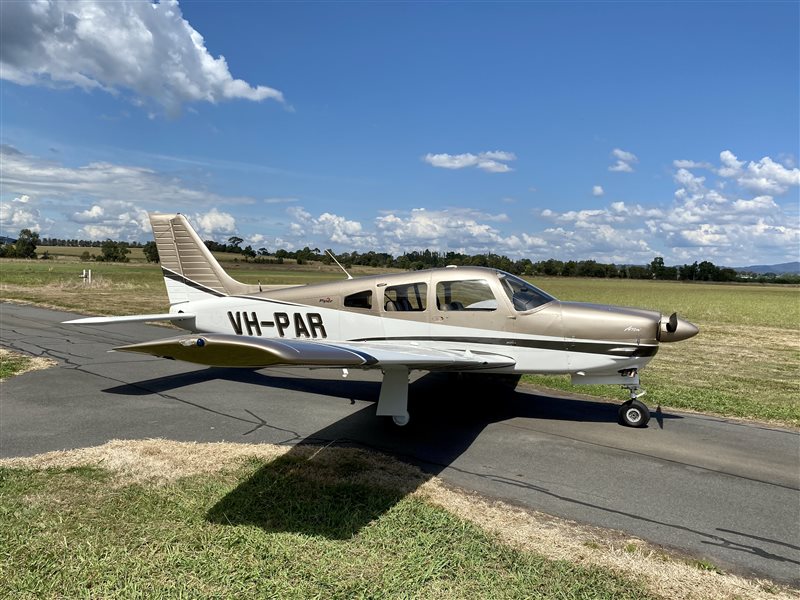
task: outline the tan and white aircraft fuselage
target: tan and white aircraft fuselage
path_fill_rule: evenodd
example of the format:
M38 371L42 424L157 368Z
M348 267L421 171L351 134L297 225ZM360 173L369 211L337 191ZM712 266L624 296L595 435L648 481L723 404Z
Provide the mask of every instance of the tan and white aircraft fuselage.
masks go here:
M150 215L171 304L169 314L81 319L74 322L96 324L127 320L169 320L193 334L118 348L209 365L259 368L275 365L380 369L385 373L376 414L392 416L399 425L407 422L407 391L409 370L469 372L491 374L570 374L573 383L621 384L631 389L631 398L619 412L623 423L643 427L650 415L638 400L638 372L655 356L660 343L692 338L699 330L687 321L653 311L604 305L561 302L522 279L499 270L477 267L454 267L372 276L312 285L265 289L233 280L223 270L182 215Z

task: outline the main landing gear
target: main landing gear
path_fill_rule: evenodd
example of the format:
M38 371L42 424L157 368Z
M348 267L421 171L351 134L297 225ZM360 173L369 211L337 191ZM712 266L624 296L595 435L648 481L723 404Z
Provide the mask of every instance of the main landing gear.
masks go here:
M646 426L650 419L650 412L647 406L638 399L646 393L637 385L625 385L624 387L629 390L630 395L630 399L620 406L618 414L620 423L630 427L642 428Z
M393 366L383 369L383 379L376 411L377 416L386 416L391 417L394 424L399 427L406 426L410 420L408 409L408 387L409 369L404 366Z
M407 425L410 421L410 416L407 410L404 414L400 415L395 415L391 417L394 424L399 427L403 427Z

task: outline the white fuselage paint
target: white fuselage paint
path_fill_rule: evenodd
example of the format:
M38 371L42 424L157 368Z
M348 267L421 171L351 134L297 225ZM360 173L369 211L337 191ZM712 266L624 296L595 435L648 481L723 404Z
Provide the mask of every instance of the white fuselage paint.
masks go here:
M516 363L513 367L493 369L484 372L552 374L615 374L624 369L642 369L653 356L637 357L601 352L572 352L564 344L577 345L582 343L597 344L597 340L586 340L466 327L448 325L403 317L401 312L385 316L258 298L231 296L209 298L206 294L205 299L172 305L171 313L185 312L196 315L193 331L198 332L250 335L258 337L318 340L331 342L384 341L388 344L401 343L423 347L429 344L441 349L445 343L453 349L495 353L512 358ZM551 345L559 348L536 347L537 343L544 346Z

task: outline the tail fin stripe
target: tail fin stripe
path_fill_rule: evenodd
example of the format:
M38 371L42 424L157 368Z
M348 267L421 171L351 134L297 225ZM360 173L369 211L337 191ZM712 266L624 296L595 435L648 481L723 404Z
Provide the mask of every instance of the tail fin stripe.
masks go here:
M162 267L162 272L165 279L173 280L193 288L215 296L221 297L226 295L211 288L209 288L182 275L166 268Z

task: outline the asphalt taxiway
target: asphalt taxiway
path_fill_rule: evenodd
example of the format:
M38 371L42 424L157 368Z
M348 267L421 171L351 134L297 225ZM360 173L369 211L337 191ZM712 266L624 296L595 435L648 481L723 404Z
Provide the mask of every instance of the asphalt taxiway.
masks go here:
M0 385L0 456L7 457L102 444L110 439L166 438L179 440L293 444L319 442L361 446L394 454L457 486L567 519L623 531L711 562L723 569L800 586L800 432L712 417L664 410L644 430L618 426L616 405L563 394L547 394L521 385L515 393L474 396L468 388L452 386L446 377L415 374L410 390L411 425L399 429L374 415L381 374L351 370L347 378L332 370L267 369L259 371L209 368L132 354L107 352L113 346L170 336L173 330L142 324L123 324L98 328L61 325L74 314L6 303L0 304L0 346L56 359L59 366L13 378Z

